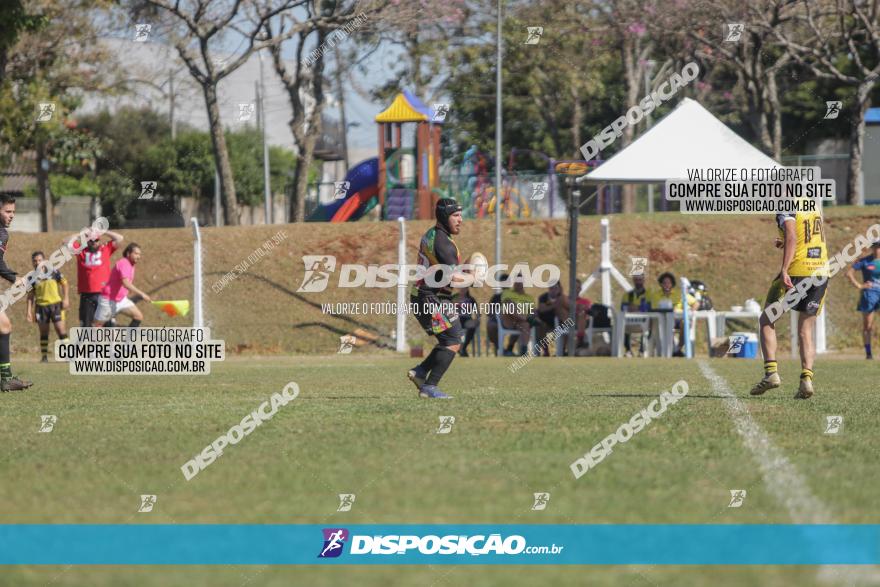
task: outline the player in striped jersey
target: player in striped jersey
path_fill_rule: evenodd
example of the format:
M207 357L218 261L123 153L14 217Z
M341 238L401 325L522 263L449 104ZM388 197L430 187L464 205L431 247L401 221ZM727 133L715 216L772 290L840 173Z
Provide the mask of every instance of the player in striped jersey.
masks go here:
M413 285L410 301L415 309L414 315L427 334L436 337L437 345L423 362L408 371L408 377L417 387L421 398L446 399L450 397L439 389L438 384L460 349L463 332L453 299L453 289L451 285L435 287L429 284L441 282L442 272L438 269ZM452 237L460 232L462 223L461 206L453 198L441 198L435 206L436 225L428 230L420 241L419 264L426 268L441 265L450 273L452 282L463 282L463 276L455 270L461 262L459 250Z
M41 355L41 362L48 362L49 324L53 324L59 340L67 340L68 336L65 321L65 312L69 306L69 287L67 279L57 270L48 275L42 271L37 272L37 280L27 297L27 321L38 323ZM43 251L34 251L32 255L32 263L36 270L45 259Z

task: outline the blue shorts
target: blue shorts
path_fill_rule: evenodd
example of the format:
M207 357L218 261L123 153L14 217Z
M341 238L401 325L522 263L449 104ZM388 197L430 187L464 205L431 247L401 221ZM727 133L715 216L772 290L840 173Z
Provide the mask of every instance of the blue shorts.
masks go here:
M880 289L868 289L862 291L857 309L859 312L866 313L872 313L870 312L880 311Z

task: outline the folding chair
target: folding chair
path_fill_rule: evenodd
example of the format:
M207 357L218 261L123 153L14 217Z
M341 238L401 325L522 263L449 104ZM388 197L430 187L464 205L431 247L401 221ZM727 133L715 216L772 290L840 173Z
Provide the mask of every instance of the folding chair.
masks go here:
M633 335L637 334L641 337L640 344L641 353L643 357L648 357L649 345L645 340L645 336L649 337L651 329L651 318L626 317L626 320L624 333L630 335L630 344L632 347Z
M498 345L496 346L495 353L497 357L499 355L499 351L504 345L505 338L508 336L513 336L517 338L517 343L522 342L518 340L520 334L519 330L504 328L500 313L495 314L497 320L498 328ZM532 327L530 335L530 340L526 342L526 348L529 348L530 343L536 343L536 331L535 327Z
M590 309L587 319L587 323L585 337L588 348L592 348L593 344L593 339L596 334L602 334L606 344L610 345L613 337L613 325L611 319L611 314L607 306L600 304L593 304Z
M481 357L481 337L480 328L481 322L479 314L476 314L476 320L475 318L476 325L473 337L470 344L473 350L473 357ZM463 332L460 338L463 350L467 351L467 348L463 346L467 332ZM488 348L487 350L487 356L488 354Z
M557 337L555 341L555 354L558 358L564 356L568 336L576 336L576 330L573 326L567 333L564 333ZM554 319L554 330L558 329L560 325L558 317Z

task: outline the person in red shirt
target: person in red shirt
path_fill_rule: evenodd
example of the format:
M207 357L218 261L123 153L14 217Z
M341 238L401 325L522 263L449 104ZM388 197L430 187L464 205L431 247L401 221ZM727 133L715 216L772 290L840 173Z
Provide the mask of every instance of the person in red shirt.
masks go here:
M99 301L101 291L108 281L111 269L111 257L124 239L121 234L108 230L105 234L110 239L102 241L100 235L87 241L87 246L77 254L77 279L78 291L80 296L79 315L80 327L92 326ZM72 248L75 252L79 246L79 240L72 244ZM78 239L80 235L76 235L71 239Z

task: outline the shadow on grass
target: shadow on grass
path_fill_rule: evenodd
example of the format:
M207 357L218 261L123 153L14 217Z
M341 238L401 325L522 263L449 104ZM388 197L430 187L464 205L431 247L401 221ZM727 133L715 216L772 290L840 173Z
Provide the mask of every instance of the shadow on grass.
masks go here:
M238 276L258 280L300 302L308 305L317 310L321 310L321 304L310 300L282 284L276 282L262 276L249 273L245 273ZM378 336L387 336L373 325L359 321L347 315L333 314L331 318L337 319L365 330L374 333ZM302 328L319 327L341 336L350 333L345 329L318 322L305 322L293 325L294 329ZM165 288L186 280L192 280L194 275L190 274L164 283L146 292L152 296ZM379 340L367 341L370 345L382 348L392 349L393 347ZM203 273L204 278L212 275L221 277L227 273L218 272Z
M600 397L623 398L657 398L657 394L625 394L608 393L604 394L589 394L584 397ZM690 398L708 399L721 400L725 398L715 395L706 395L692 394L688 393L683 399Z

